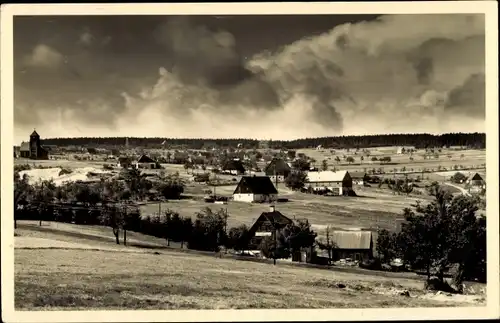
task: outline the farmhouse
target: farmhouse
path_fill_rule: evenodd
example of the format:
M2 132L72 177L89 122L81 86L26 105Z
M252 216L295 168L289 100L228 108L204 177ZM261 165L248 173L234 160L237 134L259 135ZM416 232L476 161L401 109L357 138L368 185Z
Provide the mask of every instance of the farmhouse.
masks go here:
M245 173L245 169L241 160L237 159L232 159L223 163L222 168L223 173L228 173L234 175L240 175Z
M274 238L276 232L280 232L285 226L289 224L293 224L293 221L289 218L285 216L280 212L275 210L274 204L267 213L263 212L255 222L249 230L247 237L247 246L249 250L254 250L258 249L260 244L265 237L269 237Z
M140 168L153 169L157 168L157 163L147 155L143 155L139 157L140 158L136 161L135 166L136 168Z
M243 176L240 181L235 190L233 194L233 201L250 202L259 202L274 201L277 199L278 193L276 189L268 176Z
M472 173L466 180L465 182L469 192L480 192L481 190L486 188L486 183L485 181L480 174L476 173Z
M352 260L365 261L371 259L373 256L373 237L371 231L360 231L333 231L331 235L331 239L335 247L333 253L332 257L334 261L342 259L351 258Z
M291 170L291 166L282 159L278 158L273 158L270 162L266 167L264 171L267 176L268 176L274 181L278 180L279 181L284 181L285 178L290 174Z
M366 172L363 172L355 171L349 173L352 179L354 185L364 185L365 180L367 176Z
M308 171L307 174L307 180L306 187L313 190L317 191L324 190L330 190L335 195L343 195L348 193L352 189L353 181L350 175L347 171L318 171Z
M45 160L49 159L48 152L43 146L42 148L39 134L34 130L30 136L29 142L22 142L20 148L20 157L25 158Z

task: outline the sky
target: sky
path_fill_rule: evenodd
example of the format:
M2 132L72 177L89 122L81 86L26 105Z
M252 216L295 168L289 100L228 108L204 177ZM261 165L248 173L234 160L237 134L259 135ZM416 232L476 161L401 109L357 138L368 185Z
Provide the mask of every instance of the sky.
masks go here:
M323 136L426 132L431 133L485 131L485 57L484 16L459 14L434 15L412 14L408 15L199 16L43 16L14 18L14 106L15 141L25 140L35 127L43 138L97 136L286 139Z

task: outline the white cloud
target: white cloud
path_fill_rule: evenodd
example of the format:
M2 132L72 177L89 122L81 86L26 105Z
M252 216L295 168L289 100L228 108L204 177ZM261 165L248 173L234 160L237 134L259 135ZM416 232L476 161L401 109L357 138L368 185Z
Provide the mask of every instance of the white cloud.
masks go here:
M25 61L27 65L42 67L53 67L57 66L62 63L64 59L63 55L56 50L44 44L39 44L33 49L32 53L25 58Z

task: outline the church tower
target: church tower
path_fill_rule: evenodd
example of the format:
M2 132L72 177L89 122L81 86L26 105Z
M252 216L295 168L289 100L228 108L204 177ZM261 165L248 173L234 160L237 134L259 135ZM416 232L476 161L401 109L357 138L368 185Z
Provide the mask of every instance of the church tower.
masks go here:
M32 134L30 136L30 140L29 144L30 148L30 158L37 158L38 156L38 150L40 146L40 137L38 133L37 133L35 129Z

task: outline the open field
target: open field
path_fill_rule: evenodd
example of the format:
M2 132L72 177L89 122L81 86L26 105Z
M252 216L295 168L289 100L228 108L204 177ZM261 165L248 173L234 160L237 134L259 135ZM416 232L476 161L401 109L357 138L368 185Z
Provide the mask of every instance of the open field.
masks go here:
M422 290L423 283L420 279L361 275L346 272L259 263L163 250L155 253L132 247L117 246L112 242L98 242L102 249L108 245L110 249L96 250L91 246L93 240L67 237L61 242L61 235L42 233L43 239L34 232L20 229L15 232L21 236L15 238L15 307L20 310L145 309L189 309L258 308L332 308L470 306L485 305L484 295L453 295L427 293ZM402 290L409 290L410 297L400 296Z

